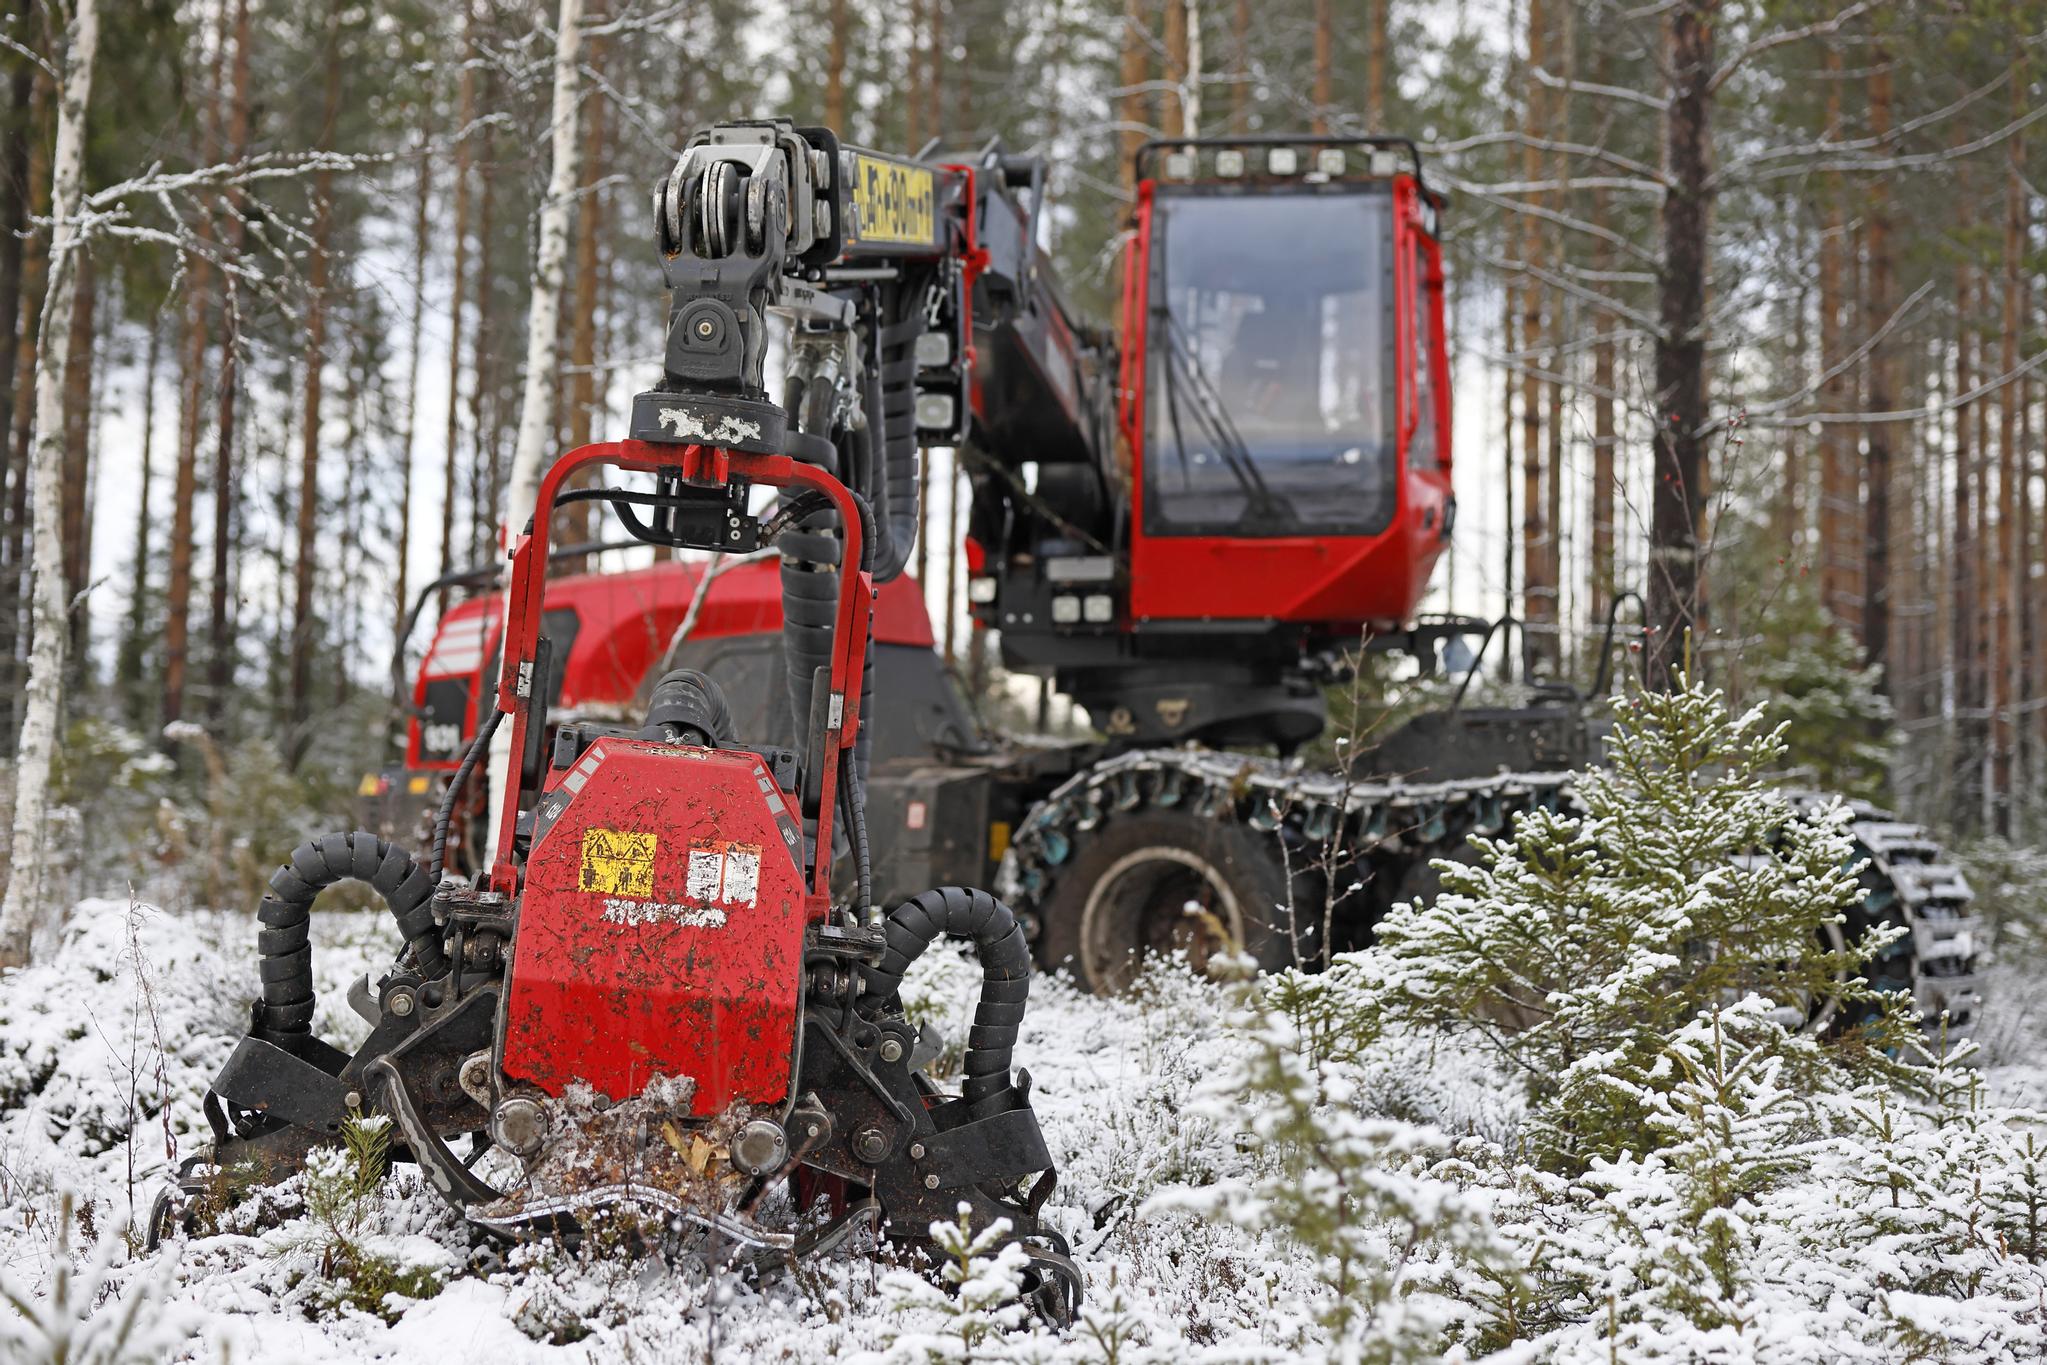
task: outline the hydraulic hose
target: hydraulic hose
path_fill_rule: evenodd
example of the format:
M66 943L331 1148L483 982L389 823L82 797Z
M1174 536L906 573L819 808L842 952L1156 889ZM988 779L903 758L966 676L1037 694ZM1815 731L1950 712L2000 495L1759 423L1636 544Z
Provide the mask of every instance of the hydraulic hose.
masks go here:
M873 571L877 583L889 582L900 574L908 562L917 533L920 450L916 439L915 416L916 343L924 329L922 312L912 304L904 316L880 326L877 336L877 362L866 375L863 404L868 417L869 464L867 493L874 506L877 542ZM915 296L908 290L898 293L892 303Z
M436 816L428 873L437 885L445 865L446 844L454 810L463 788L484 754L504 714L493 702L481 727L449 783Z
M881 964L864 970L868 1001L886 1001L896 996L909 966L939 937L950 936L972 940L983 971L982 989L964 1063L963 1096L975 1117L994 1111L1011 1086L1010 1066L1028 996L1031 970L1029 946L1011 910L985 891L946 886L923 893L892 910L884 926L886 949Z
M281 1046L309 1034L315 1003L310 944L310 912L318 893L346 879L365 882L378 892L392 912L416 970L429 979L445 972L448 965L429 902L436 881L406 850L366 832L331 834L302 843L273 875L257 911L262 997L255 1010L254 1033Z
M784 657L795 747L807 754L813 682L819 668L830 668L836 627L842 542L836 532L837 513L822 510L780 534L776 543L781 559ZM857 491L852 495L862 523L863 567L872 568L877 518Z

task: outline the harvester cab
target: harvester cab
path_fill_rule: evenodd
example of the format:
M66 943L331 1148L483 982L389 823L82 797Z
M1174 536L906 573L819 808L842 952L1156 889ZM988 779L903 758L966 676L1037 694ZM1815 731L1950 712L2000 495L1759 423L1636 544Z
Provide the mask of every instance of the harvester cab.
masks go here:
M1011 667L1050 674L1113 738L1297 746L1323 728L1317 680L1367 636L1405 635L1454 522L1438 207L1411 143L1391 138L1247 137L1150 143L1137 154L1135 213L1125 263L1115 440L1036 451L1036 486L1024 497L990 484L977 502L975 612L998 630Z
M841 147L830 131L766 122L717 126L696 135L657 192L658 240L672 297L662 383L634 400L629 439L568 451L541 478L532 520L514 531L497 673L422 860L366 832L310 840L277 872L259 910L262 992L246 1036L205 1098L215 1146L184 1173L184 1198L204 1198L218 1172L244 1163L286 1169L362 1114L383 1114L395 1127L394 1148L476 1227L507 1237L582 1229L593 1218L630 1218L641 1231L683 1229L768 1259L809 1255L879 1223L906 1242L964 1207L977 1232L1003 1220L1031 1259L1026 1293L1049 1318L1071 1317L1081 1286L1060 1234L1041 1216L1056 1179L1023 1071L1011 1067L1032 973L1027 940L1010 910L984 891L938 886L884 914L872 896L865 803L875 584L900 573L916 523L919 396L963 396L972 174ZM553 648L544 593L553 511L579 498L604 501L639 542L740 554L778 546L791 737L740 735L719 683L689 668L662 677L638 723L548 725ZM309 926L314 897L343 879L364 880L387 901L405 946L392 967L350 994L371 1032L352 1055L317 1038ZM923 1068L935 1042L906 1017L898 989L917 955L946 935L970 941L983 967L982 994L957 1096L943 1092ZM467 879L444 875L451 810L501 724L511 737L492 864ZM963 411L923 401L929 436L956 439ZM766 375L770 319L784 326L787 375ZM835 897L834 861L852 864ZM175 1195L155 1223L176 1223Z

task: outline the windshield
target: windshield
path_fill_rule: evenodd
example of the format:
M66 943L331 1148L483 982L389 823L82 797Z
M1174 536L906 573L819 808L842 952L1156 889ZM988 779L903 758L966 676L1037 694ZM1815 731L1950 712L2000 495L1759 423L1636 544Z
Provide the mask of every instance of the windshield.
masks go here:
M1376 533L1390 522L1395 499L1389 201L1381 191L1270 196L1161 195L1155 203L1146 403L1145 522L1148 533L1268 535Z

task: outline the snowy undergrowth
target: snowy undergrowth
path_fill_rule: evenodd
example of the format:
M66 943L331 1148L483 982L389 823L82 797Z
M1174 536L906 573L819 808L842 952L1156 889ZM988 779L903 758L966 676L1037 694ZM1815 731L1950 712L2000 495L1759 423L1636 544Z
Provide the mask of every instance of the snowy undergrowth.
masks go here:
M170 916L119 902L82 903L48 964L0 980L0 1290L31 1305L38 1337L110 1340L124 1313L183 1360L856 1361L887 1365L959 1360L1154 1365L1182 1361L2011 1361L2047 1353L2047 1163L2039 1117L2011 1105L2039 1071L2023 1035L2003 1040L1998 1067L1896 1066L1895 1006L1857 988L1853 968L1883 935L1847 934L1823 957L1816 933L1852 906L1838 825L1825 815L1795 828L1759 789L1771 732L1700 694L1634 724L1658 731L1579 817L1541 816L1460 872L1437 907L1398 910L1382 943L1321 975L1221 986L1156 963L1127 1000L1091 1000L1057 978L1038 982L1018 1050L1061 1178L1044 1216L1073 1243L1089 1294L1082 1320L1060 1334L1014 1319L1015 1260L944 1223L932 1230L950 1265L936 1285L890 1256L844 1255L756 1282L724 1262L646 1257L619 1240L480 1250L408 1167L373 1181L346 1152L245 1199L207 1236L142 1256L121 1235L132 1180L140 1206L167 1162L201 1138L200 1092L240 1032L254 968L252 927L243 916ZM339 1043L361 1036L342 999L349 979L388 960L394 946L381 916L316 916L321 1032ZM912 1013L955 1042L969 1017L980 973L963 955L937 949L916 966L903 994ZM1829 1007L1861 1022L1825 1041L1801 1025ZM8 1359L50 1354L16 1330ZM76 1234L58 1204L74 1191Z

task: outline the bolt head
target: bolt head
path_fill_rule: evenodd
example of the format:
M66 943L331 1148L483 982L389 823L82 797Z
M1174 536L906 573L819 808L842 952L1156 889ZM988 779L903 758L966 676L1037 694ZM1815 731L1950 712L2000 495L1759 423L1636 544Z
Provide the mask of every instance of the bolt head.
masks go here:
M715 330L715 324L707 318L699 321L696 326L696 330L699 336L705 338L712 336Z
M926 1154L925 1144L919 1142L913 1142L908 1149L910 1157L914 1160L921 1160Z
M891 1036L884 1039L879 1048L879 1054L882 1062L892 1064L900 1061L904 1055L904 1048L901 1039Z
M411 991L402 989L392 993L387 1006L391 1013L402 1018L413 1014L415 1007L415 998Z
M854 1155L867 1164L876 1164L887 1156L890 1144L886 1133L879 1126L869 1125L854 1134L851 1145Z
M928 1190L935 1190L939 1188L940 1182L940 1177L935 1173L925 1175L923 1183Z

